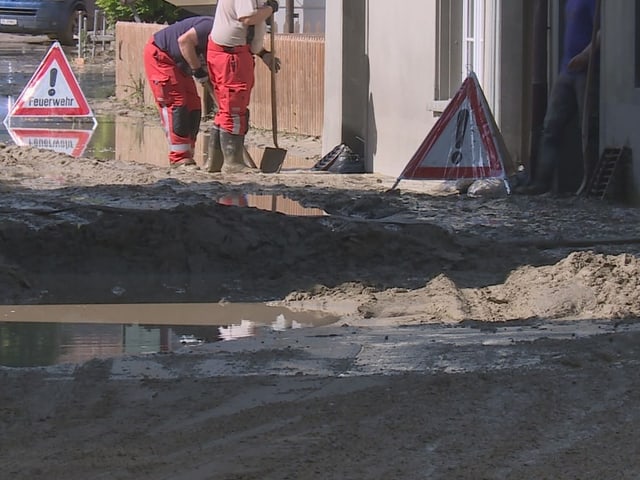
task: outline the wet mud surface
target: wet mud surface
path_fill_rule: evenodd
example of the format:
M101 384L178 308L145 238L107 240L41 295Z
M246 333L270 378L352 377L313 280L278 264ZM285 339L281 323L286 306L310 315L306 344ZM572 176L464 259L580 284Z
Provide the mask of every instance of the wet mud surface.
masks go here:
M202 366L221 357L203 353L125 362L93 361L67 371L0 371L3 387L0 391L0 465L13 478L36 478L44 475L54 478L223 478L227 479L340 478L462 478L530 478L633 479L640 470L635 440L640 421L638 413L638 337L626 334L566 341L546 340L502 349L475 349L473 372L406 372L395 375L378 368L378 373L343 377L335 373L354 369L353 362L341 362L338 355L329 363L332 375L294 374L286 366L309 364L308 338L286 349L283 337L261 350L226 353L224 363L256 368L266 364L277 366L278 374L205 375ZM492 368L492 352L510 359L535 359L529 365L499 369ZM471 351L450 346L445 353L450 357L463 357ZM359 344L356 336L352 350L369 348L370 343ZM423 358L430 358L428 345L421 347ZM325 358L332 351L325 341Z
M306 172L228 177L113 160L75 159L53 152L4 145L0 150L1 300L7 304L261 301L337 316L336 324L318 329L281 332L263 330L248 340L190 347L174 354L134 356L47 368L0 369L0 465L15 478L53 477L282 479L289 478L425 478L550 478L635 478L640 470L635 453L638 355L635 321L639 311L638 210L577 198L521 198L473 199L438 188L387 193L393 179L374 176L317 175ZM289 198L328 215L307 217L223 204L249 193ZM430 323L469 327L477 333L470 342L442 339L434 343L428 329ZM564 335L541 331L533 338L505 334L503 328L536 330L542 320L564 322ZM604 321L602 330L585 334L586 321Z

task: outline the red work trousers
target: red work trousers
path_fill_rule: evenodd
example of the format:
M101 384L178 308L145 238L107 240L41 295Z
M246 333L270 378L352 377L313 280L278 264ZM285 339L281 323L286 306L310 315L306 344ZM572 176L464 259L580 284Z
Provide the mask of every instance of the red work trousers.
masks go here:
M214 119L214 124L227 132L236 135L245 135L248 130L248 108L252 89L254 85L254 69L255 65L253 56L248 45L233 47L222 47L209 39L207 51L207 61L210 77L214 86L214 90L218 105L218 110Z
M192 77L181 70L167 53L161 50L150 40L144 48L144 63L147 79L159 111L162 123L169 145L169 162L173 163L192 158L201 118L201 101L196 89L195 83Z

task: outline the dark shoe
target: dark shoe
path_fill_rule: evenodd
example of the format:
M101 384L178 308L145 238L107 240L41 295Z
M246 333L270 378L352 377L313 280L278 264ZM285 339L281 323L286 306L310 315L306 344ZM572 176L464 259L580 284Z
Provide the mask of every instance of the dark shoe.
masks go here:
M536 183L527 185L519 186L514 189L514 194L525 195L541 195L549 192L552 189L548 186L543 184Z

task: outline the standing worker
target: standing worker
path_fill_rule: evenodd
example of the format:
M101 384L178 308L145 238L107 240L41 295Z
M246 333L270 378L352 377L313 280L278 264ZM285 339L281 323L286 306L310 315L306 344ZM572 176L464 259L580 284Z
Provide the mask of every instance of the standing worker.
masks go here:
M201 100L197 92L194 80L203 83L208 82L207 66L202 63L206 57L209 35L215 18L208 16L198 16L184 19L164 28L153 35L144 48L144 62L147 79L156 102L164 129L170 146L169 161L172 167L196 165L193 156L197 136L200 127L201 111Z
M567 0L565 8L565 17L564 48L560 72L551 92L550 101L545 117L536 170L533 180L530 184L514 189L515 193L534 195L542 194L551 191L554 172L561 160L562 146L566 136L567 127L576 114L582 119L587 79L587 70L590 60L598 49L599 33L596 37L596 45L591 45L595 18L596 0Z
M254 83L254 54L259 56L268 67L277 69L277 63L270 53L263 48L266 31L266 20L278 11L278 2L274 0L267 0L262 6L258 6L258 0L219 0L217 5L215 19L211 30L207 52L207 63L218 105L211 134L211 151L206 169L211 172L215 171L220 163L216 157L222 157L222 173L238 173L249 170L243 160L244 138L248 130L248 107Z

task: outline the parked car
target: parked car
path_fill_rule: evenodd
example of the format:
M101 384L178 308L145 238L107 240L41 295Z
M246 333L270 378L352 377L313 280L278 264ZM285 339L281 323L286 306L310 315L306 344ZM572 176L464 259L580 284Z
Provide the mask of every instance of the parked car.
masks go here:
M85 12L90 26L95 10L95 0L0 0L0 32L22 34L32 34L36 35L45 34L51 38L56 39L63 45L74 45L74 35L77 31L78 21L78 12Z

